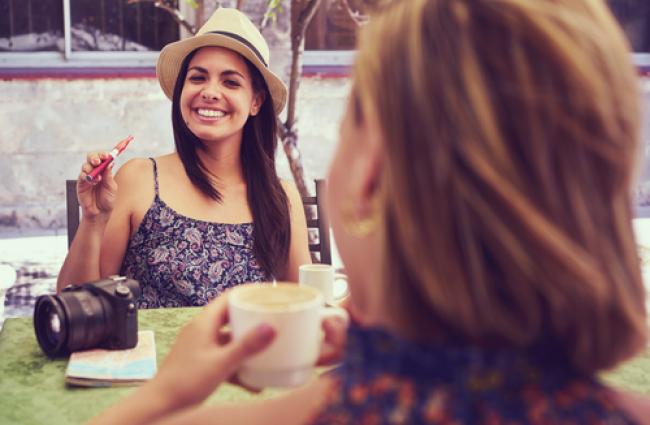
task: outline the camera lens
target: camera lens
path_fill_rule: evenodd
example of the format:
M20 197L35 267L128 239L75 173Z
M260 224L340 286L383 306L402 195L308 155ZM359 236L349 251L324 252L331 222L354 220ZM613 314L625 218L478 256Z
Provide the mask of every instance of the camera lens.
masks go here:
M61 306L56 297L47 295L38 298L35 308L34 320L34 324L38 342L42 349L47 355L52 357L60 354L65 351L67 335L65 321L65 314Z
M111 307L104 299L84 290L72 290L63 292L54 296L42 296L37 299L34 314L34 324L38 342L45 353L51 357L63 356L75 351L96 347L104 340L111 328L109 324Z

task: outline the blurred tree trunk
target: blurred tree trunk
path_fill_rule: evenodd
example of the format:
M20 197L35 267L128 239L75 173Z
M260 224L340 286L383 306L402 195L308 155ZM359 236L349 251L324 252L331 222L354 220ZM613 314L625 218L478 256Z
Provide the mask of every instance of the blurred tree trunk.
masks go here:
M304 49L304 41L306 30L322 0L291 0L291 66L290 70L287 107L287 116L285 122L280 124L280 139L287 157L296 186L303 197L309 194L306 184L300 151L298 147L298 130L296 126L296 108L297 96L302 72L301 65L301 60Z

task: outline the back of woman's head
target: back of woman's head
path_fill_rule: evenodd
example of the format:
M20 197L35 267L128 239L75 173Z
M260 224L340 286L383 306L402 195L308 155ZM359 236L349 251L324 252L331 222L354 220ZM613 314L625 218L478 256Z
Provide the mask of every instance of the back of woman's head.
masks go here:
M393 315L402 318L404 327L415 330L428 320L428 330L412 332L419 338L439 337L446 341L523 349L549 344L579 369L589 372L612 366L635 351L645 342L644 294L632 229L630 189L639 140L639 110L636 78L623 36L603 3L595 0L395 0L378 12L362 34L355 73L355 92L364 110L375 110L385 143L384 201L385 205L386 289Z

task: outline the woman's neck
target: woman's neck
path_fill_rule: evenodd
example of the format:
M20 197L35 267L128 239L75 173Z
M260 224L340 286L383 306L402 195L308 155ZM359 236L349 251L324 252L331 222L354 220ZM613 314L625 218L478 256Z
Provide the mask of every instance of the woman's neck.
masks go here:
M229 186L235 184L240 184L244 182L244 176L241 161L240 148L240 144L217 144L215 145L206 145L205 148L197 150L197 154L203 164L210 173L217 177L217 185L224 185Z

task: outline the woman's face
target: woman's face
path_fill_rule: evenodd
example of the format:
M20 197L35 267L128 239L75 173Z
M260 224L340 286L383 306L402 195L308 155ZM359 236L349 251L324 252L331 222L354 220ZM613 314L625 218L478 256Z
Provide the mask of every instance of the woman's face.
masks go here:
M244 125L249 117L258 113L263 100L263 94L255 93L249 70L245 60L238 54L228 49L217 47L202 47L190 61L180 97L181 116L190 130L205 143L233 140L240 143Z

